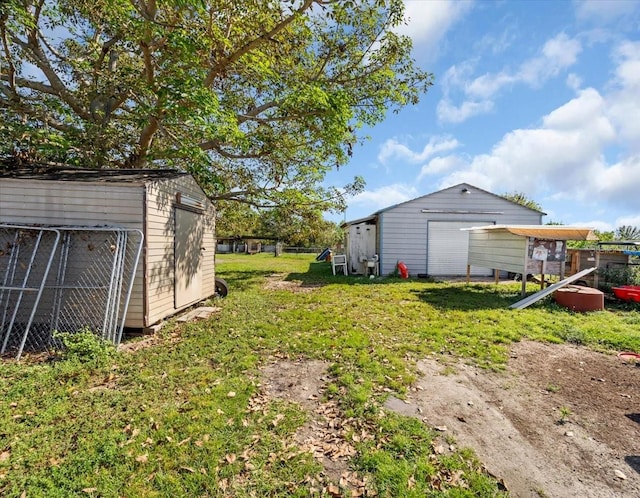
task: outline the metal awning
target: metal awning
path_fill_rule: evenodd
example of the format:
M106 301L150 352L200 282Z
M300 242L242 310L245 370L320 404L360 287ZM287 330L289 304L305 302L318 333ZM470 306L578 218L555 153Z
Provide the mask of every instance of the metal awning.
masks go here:
M488 226L473 227L465 230L501 230L509 232L516 235L541 239L560 240L599 240L591 227L584 227L557 225L486 225Z

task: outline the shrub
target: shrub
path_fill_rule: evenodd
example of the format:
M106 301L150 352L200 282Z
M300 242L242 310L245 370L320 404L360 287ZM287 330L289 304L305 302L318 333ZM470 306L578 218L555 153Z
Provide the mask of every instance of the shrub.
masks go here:
M89 363L97 366L101 366L105 365L115 352L115 347L109 342L102 339L89 329L85 328L73 333L55 333L53 336L60 340L63 346L63 351L62 355L64 359L74 360L83 363Z

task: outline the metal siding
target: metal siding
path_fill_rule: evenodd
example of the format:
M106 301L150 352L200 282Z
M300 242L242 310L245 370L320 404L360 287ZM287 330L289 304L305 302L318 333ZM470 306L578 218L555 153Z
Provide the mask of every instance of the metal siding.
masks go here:
M427 273L432 276L455 275L463 275L467 273L469 237L469 232L461 229L476 226L477 222L452 221L429 221L428 226L428 234ZM478 276L492 275L489 267L471 267L471 275Z
M0 177L0 222L20 224L65 225L115 225L128 228L142 229L142 216L141 208L143 189L137 185L130 186L86 183L78 184L72 182L10 179Z
M469 263L473 266L486 267L516 273L522 273L524 266L524 255L526 255L527 239L504 231L499 232L491 230L469 231Z
M462 186L442 190L381 211L378 215L381 263L381 274L389 274L394 271L397 261L402 261L408 266L411 276L420 273L435 273L427 271L427 226L430 221L468 222L468 226L480 226L487 223L486 219L491 219L491 223L532 225L541 223L542 214L467 184L462 184L470 190L470 194L461 194ZM500 214L482 214L487 212L499 212ZM439 212L423 212L424 209ZM462 274L466 274L466 263Z

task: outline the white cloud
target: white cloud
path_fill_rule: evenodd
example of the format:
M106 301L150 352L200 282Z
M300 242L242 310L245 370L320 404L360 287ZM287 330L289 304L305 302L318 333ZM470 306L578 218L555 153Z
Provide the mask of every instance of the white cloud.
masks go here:
M367 208L370 212L374 212L380 209L409 200L418 196L418 192L414 186L399 184L394 184L381 187L375 190L367 190L355 196L350 201L348 205L359 208Z
M639 0L581 0L575 2L576 16L582 20L596 21L598 23L609 22L632 13L640 6Z
M463 0L433 0L429 1L417 0L404 0L406 24L396 29L399 33L411 37L414 43L414 50L420 54L421 58L432 59L436 57L439 51L440 43L447 31L473 8L473 1Z
M604 86L608 92L602 93L593 88L578 90L575 97L542 118L540 127L514 130L504 135L488 154L478 155L470 159L464 167L443 178L442 187L465 181L495 192L516 190L526 192L532 197L543 195L551 202L578 201L606 213L608 206L640 213L640 123L637 117L640 113L640 42L623 42L614 51L614 69L611 80ZM640 214L616 219L616 225L640 225ZM612 230L611 223L597 220L583 223L602 230ZM612 146L618 155L616 161L607 161L606 153Z
M466 163L464 159L455 155L449 155L451 156L439 157L434 158L421 168L421 170L416 180L418 182L427 176L444 173L460 167L464 167Z
M474 46L477 53L491 53L495 55L502 53L509 48L516 37L515 29L510 27L498 35L490 34L485 34Z
M420 152L413 151L407 146L399 142L396 138L388 139L382 146L377 159L383 164L387 164L391 160L398 160L414 164L423 162L435 154L456 149L460 145L458 141L450 137L440 136L431 137L429 141Z
M485 114L491 111L494 107L494 103L488 100L480 101L464 101L461 105L457 106L453 104L447 99L441 99L437 106L437 117L439 122L448 123L460 123L476 115Z
M486 99L494 96L499 90L508 85L517 82L517 77L503 72L496 74L485 74L466 84L465 89L465 94L472 97Z
M631 156L607 168L600 169L598 177L590 185L592 192L595 193L603 200L630 208L640 210L640 198L638 190L638 186L640 186L640 156Z
M615 227L626 226L631 226L640 227L640 214L636 214L638 215L625 216L617 218L615 223Z
M532 87L539 87L548 80L556 76L563 70L575 64L578 56L582 49L581 43L576 38L570 38L563 32L546 42L541 49L539 56L526 60L514 71L503 70L496 73L487 73L470 80L469 77L477 63L476 61L470 62L449 68L443 80L443 90L444 96L437 106L438 118L440 122L455 123L460 123L473 116L490 112L494 106L493 100L504 87L522 84ZM452 104L451 94L457 89L462 90L464 97L463 103L459 105Z
M640 42L624 42L615 50L614 55L617 65L615 73L615 80L611 83L614 88L609 96L609 108L608 115L616 127L621 141L634 153L640 153L640 121L638 117L640 113Z
M582 91L573 99L544 117L540 128L514 130L508 133L493 148L490 154L478 155L469 162L467 168L456 172L446 178L443 183L452 185L464 180L491 191L510 191L514 190L535 193L552 189L572 198L585 198L597 191L619 191L622 183L618 184L618 177L631 178L632 165L621 164L617 167L607 167L602 154L603 149L615 140L615 130L606 116L606 101L596 90L589 88ZM640 179L635 185L640 185Z
M541 51L541 55L530 59L521 64L517 71L513 73L502 71L495 74L487 73L468 83L465 89L465 93L470 96L485 99L493 97L505 86L519 83L523 83L536 88L552 77L556 76L563 69L575 64L578 55L582 49L579 40L569 38L566 34L562 33L546 42Z
M592 220L588 221L572 223L571 225L575 226L588 227L592 228L601 232L606 232L615 230L615 228L608 222L600 220Z
M566 83L569 88L577 92L581 87L582 85L582 80L579 76L574 73L570 73L567 77L566 79Z

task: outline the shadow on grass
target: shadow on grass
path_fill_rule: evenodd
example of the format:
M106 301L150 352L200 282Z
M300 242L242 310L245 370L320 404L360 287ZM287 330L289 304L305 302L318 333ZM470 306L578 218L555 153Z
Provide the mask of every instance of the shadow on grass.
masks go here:
M447 310L469 310L492 309L506 309L512 304L520 300L521 297L519 293L496 292L495 287L489 284L482 285L473 284L466 285L434 287L411 291L421 300L436 308Z
M453 285L449 282L438 283L431 279L404 279L390 276L378 277L371 279L361 275L333 275L330 263L326 262L310 262L306 271L288 273L283 280L301 282L303 287L315 287L332 284L349 285L374 285L379 286L405 284L414 287L408 291L415 294L421 300L439 309L458 310L505 309L521 299L520 292L512 291L490 284L467 284L461 283ZM268 277L274 274L273 270L233 270L218 273L229 283L230 289L245 290L255 285L259 285ZM424 283L425 287L421 289L415 289L416 284Z
M223 277L228 284L230 292L234 290L246 290L254 285L259 283L266 277L274 273L272 271L256 270L245 270L241 271L237 270L238 271L232 271L216 272L216 276Z
M306 272L302 273L290 273L285 280L290 281L301 281L303 286L308 285L326 284L339 283L343 285L387 285L393 283L411 282L409 280L404 280L397 277L376 277L372 279L361 275L345 275L341 273L334 276L332 272L331 264L326 262L311 262Z

